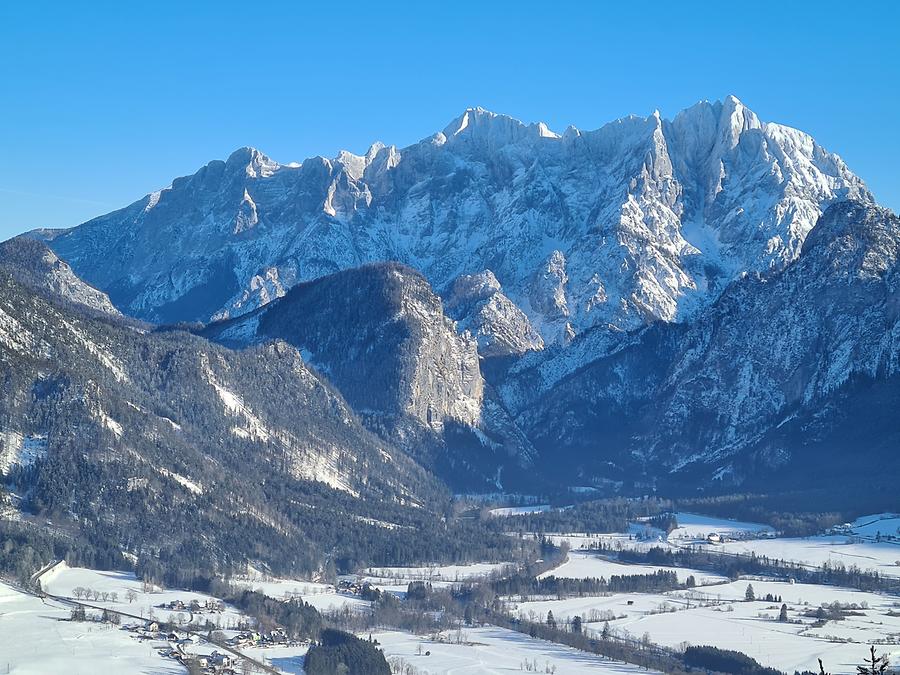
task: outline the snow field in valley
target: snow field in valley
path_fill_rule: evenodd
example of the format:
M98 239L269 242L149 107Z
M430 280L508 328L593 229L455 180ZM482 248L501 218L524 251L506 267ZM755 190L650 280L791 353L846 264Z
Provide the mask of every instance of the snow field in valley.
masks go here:
M690 590L647 594L637 593L509 603L508 610L514 617L542 621L551 610L557 623L569 621L576 615L582 618L586 630L599 634L608 620L612 632L638 639L648 633L652 642L674 648L689 644L700 645L707 644L743 652L765 665L789 672L815 668L821 656L829 671L835 673L853 672L871 643L887 643L878 650L900 656L900 598L836 587L762 580L742 579L734 582L715 584ZM817 626L814 614L823 604L857 605L852 614ZM763 600L767 593L780 598L787 605L788 622L778 622L781 603ZM752 584L757 601L744 601L748 584Z
M161 643L136 641L126 632L114 626L93 622L70 622L70 607L60 602L45 600L26 594L0 582L0 668L17 675L45 675L59 673L70 675L93 675L97 673L147 673L180 675L185 671L180 665L159 655L156 648L166 646ZM97 613L88 611L88 616Z
M840 563L847 567L854 565L865 571L876 571L883 576L900 577L900 542L877 542L859 541L854 536L840 535L824 535L810 538L778 538L731 542L713 546L713 550L736 554L755 554L761 556L815 566Z
M551 576L576 579L595 578L603 577L608 580L610 576L629 576L653 574L659 571L670 571L675 572L679 581L683 583L692 575L698 585L724 582L727 578L716 574L687 568L620 563L609 560L593 553L586 553L573 551L568 554L568 560L561 565L540 575L539 579Z
M212 596L197 592L147 587L130 572L93 570L84 568L69 568L63 564L41 577L41 586L45 592L62 597L75 598L75 589L82 588L101 593L116 593L116 600L99 598L95 600L93 596L80 598L85 603L148 619L186 623L191 619L191 611L187 608L194 599L202 606L209 600L217 600ZM218 628L232 629L248 619L236 609L225 605L222 612L201 610L194 619L202 622L208 620ZM182 601L186 608L182 610L165 609L159 607L176 601ZM133 601L129 601L129 593L133 593ZM123 618L123 623L128 623L131 619Z
M328 611L339 610L346 606L353 610L370 608L370 603L352 595L338 592L333 585L307 581L274 578L270 579L235 580L235 584L239 587L244 587L278 600L284 600L297 597L321 611Z
M683 512L677 512L675 516L678 527L669 534L668 539L672 540L705 538L711 534L736 538L744 537L775 536L775 530L770 526L763 524L739 521Z
M459 632L460 645L455 631L444 631L434 641L433 636L417 635L402 631L380 631L372 634L390 663L410 665L424 675L459 675L463 673L486 675L523 671L526 663L537 665L537 672L549 672L547 668L555 668L556 675L609 674L647 673L636 666L614 661L551 642L535 639L521 633L492 626L465 628ZM246 653L257 658L263 657L273 666L290 675L303 675L303 660L308 648L304 646L282 648L248 649ZM369 638L367 633L359 637Z
M457 675L463 673L486 675L523 671L525 662L537 663L537 672L552 672L546 669L555 667L556 675L647 673L636 666L621 663L561 645L533 638L514 631L489 626L464 629L459 633L463 644L455 644L456 632L445 632L440 637L448 642L437 642L425 637L397 631L374 633L389 661L402 661L429 675ZM431 651L430 656L425 656L425 651Z

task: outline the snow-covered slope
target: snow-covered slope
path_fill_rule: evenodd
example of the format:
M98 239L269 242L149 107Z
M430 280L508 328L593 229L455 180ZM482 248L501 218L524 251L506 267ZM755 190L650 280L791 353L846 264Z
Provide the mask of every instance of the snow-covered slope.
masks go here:
M461 276L455 281L446 301L448 313L457 320L460 330L470 330L477 338L479 354L486 357L519 354L542 349L544 344L540 335L531 324L527 316L504 294L498 281L490 269L478 274Z
M895 450L900 428L892 412L900 398L900 219L886 210L853 201L832 205L805 239L800 257L776 275L749 275L730 286L710 309L689 325L655 325L610 344L600 357L541 391L540 367L513 372L502 390L540 451L568 449L573 460L568 470L586 462L595 470L605 462L606 477L626 474L658 477L669 471L686 485L712 475L727 481L772 480L772 475L792 476L807 483L817 476L853 481L877 465L879 481L900 473Z
M115 308L106 294L86 283L73 272L71 267L42 242L26 236L21 236L0 243L0 267L26 286L48 297L63 301L94 312L118 317L122 314Z
M401 150L376 144L363 156L343 152L333 159L312 158L299 165L282 165L247 147L121 210L63 232L46 234L52 247L90 283L107 292L122 311L153 321L199 320L242 314L279 296L293 284L373 260L398 260L424 273L435 288L446 289L461 275L492 271L510 302L522 309L547 343L561 343L595 325L632 329L657 319L668 321L685 318L714 301L726 284L743 272L777 269L796 258L810 229L827 204L848 198L872 201L864 185L842 162L800 131L762 121L733 96L722 102L696 104L668 122L655 113L646 118L628 117L585 133L569 127L562 135L478 108L469 109L434 136Z
M484 487L486 481L491 485L499 468L508 464L519 468L533 460L531 446L506 413L493 389L484 384L476 341L468 331L457 332L456 324L444 314L441 301L421 274L399 263L377 263L338 272L291 288L286 295L250 313L208 326L202 334L230 346L243 347L276 339L286 341L301 351L305 359L334 384L368 427L430 466L443 465L442 475L464 485Z
M103 522L110 540L135 554L147 546L201 546L212 561L234 556L266 560L284 559L312 561L324 530L313 523L319 511L348 514L329 523L329 535L341 527L357 528L355 517L403 519L409 505L425 506L442 491L436 480L392 444L367 431L339 392L304 364L298 351L281 340L235 352L181 331L146 331L114 317L89 315L69 304L52 302L0 270L0 469L5 485L21 497L23 509L84 530Z

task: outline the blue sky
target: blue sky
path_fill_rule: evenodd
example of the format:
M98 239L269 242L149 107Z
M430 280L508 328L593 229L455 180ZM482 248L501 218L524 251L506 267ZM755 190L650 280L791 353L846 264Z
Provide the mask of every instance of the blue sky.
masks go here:
M374 139L405 146L440 129L467 106L478 105L561 130L570 123L588 130L630 113L647 115L657 108L667 117L700 99L719 99L732 92L763 118L807 130L828 149L840 153L885 205L900 211L900 59L898 3L779 2L775 3L609 2L280 3L276 2L212 3L74 3L7 0L0 8L0 238L38 226L69 226L127 204L241 145L254 145L282 163L347 149L361 153Z

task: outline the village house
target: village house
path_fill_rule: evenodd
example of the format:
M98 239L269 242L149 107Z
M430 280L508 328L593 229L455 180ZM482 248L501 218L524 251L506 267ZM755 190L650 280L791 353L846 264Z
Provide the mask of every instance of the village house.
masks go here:
M226 654L223 654L217 651L213 651L208 658L208 662L210 666L227 668L233 666L233 661L232 657Z

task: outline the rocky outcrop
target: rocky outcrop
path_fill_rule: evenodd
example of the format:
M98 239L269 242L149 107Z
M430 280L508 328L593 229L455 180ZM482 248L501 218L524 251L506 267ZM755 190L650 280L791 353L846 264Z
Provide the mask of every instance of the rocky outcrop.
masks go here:
M457 321L459 330L469 330L477 338L479 354L484 357L518 355L543 348L544 344L540 334L534 329L525 313L520 309L504 294L498 281L489 269L478 274L461 276L455 281L446 301L447 313Z
M336 386L369 428L409 451L433 467L437 461L466 466L466 471L480 480L495 475L500 464L527 465L533 458L533 448L506 412L494 391L485 387L479 361L478 344L468 331L457 332L457 324L444 314L441 301L421 274L398 263L379 263L343 271L295 286L283 297L249 314L211 325L203 331L206 336L230 346L244 347L279 338L297 347L307 361ZM471 290L479 285L474 282L465 286Z
M47 297L68 303L96 313L120 317L121 313L116 309L106 294L81 280L66 262L60 259L45 243L26 236L21 236L0 243L0 268L21 283Z

